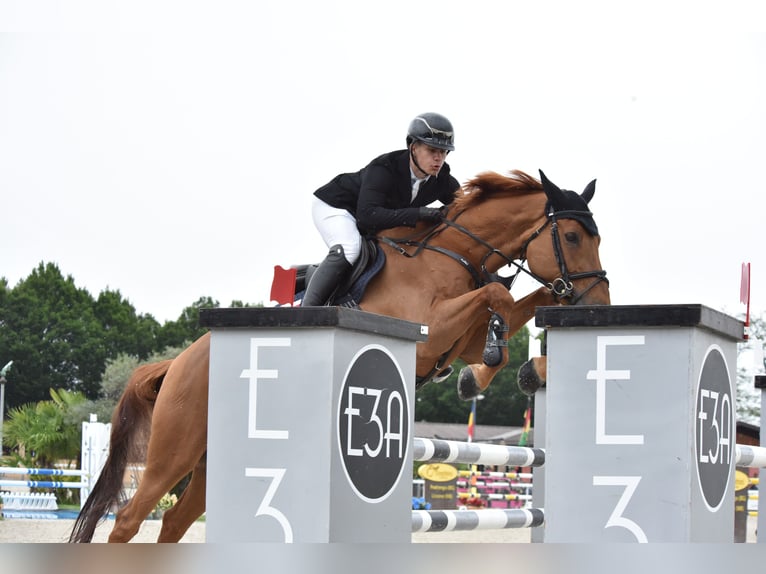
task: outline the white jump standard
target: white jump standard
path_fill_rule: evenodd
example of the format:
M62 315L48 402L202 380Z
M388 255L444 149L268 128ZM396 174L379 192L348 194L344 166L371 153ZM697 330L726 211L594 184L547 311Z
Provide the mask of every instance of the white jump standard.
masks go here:
M743 339L743 323L701 305L670 305L666 306L547 307L536 310L536 325L547 330L548 367L547 390L536 395L535 446L546 449L546 467L535 471L534 507L545 507L544 542L734 542L734 481L736 441L735 419L736 343ZM539 541L542 528L533 532L533 540Z
M330 307L201 310L201 323L211 328L207 472L206 541L215 542L409 542L411 525L412 429L414 425L415 341L426 339L423 326L346 308Z

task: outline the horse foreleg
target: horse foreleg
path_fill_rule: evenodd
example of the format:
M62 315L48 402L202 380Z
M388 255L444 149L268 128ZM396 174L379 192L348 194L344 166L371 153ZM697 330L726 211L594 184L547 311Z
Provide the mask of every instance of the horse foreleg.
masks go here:
M523 364L519 369L517 377L517 383L520 390L525 394L531 396L538 390L546 385L547 375L547 356L533 357Z
M511 307L504 313L496 308L490 320L486 338L477 330L460 357L470 364L460 371L458 379L458 394L464 400L470 400L488 388L498 371L506 365L508 360L507 345L508 338L520 330L534 315L537 306L552 304L554 301L548 289L541 288L515 302L510 297Z
M205 510L206 484L206 456L203 455L202 459L198 462L191 476L191 480L183 492L177 503L163 514L162 527L157 542L164 543L168 542L173 543L179 541L194 522Z
M470 400L476 397L487 388L496 375L507 363L508 358L507 347L507 324L500 314L495 311L489 319L489 329L484 321L480 321L469 340L469 344L461 356L469 364L460 371L457 382L458 396L463 400ZM485 331L487 332L486 342L483 335Z
M509 328L503 318L498 313L493 313L489 321L485 346L482 357L483 363L490 367L494 367L500 364L503 360L504 352L507 348L507 335Z
M493 318L501 328L491 330L494 341L493 356L489 357L487 363L477 367L473 380L463 374L459 379L458 394L465 400L473 398L489 385L493 376L507 361L506 341L507 334L502 326L509 323L510 315L514 302L509 292L500 283L491 283L483 287L452 299L442 301L433 307L432 312L433 319L429 323L430 338L426 345L418 350L418 371L425 367L427 373L439 356L449 350L448 364L458 356L463 357L466 347L477 348L476 341L481 340L481 351L485 348L488 321Z

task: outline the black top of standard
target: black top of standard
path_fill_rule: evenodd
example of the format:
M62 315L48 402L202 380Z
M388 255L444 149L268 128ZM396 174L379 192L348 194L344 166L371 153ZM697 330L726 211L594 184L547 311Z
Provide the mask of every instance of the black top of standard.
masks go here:
M200 308L200 325L209 328L314 328L337 327L407 340L422 341L427 340L427 329L423 325L359 310L341 307L271 307L267 308Z
M701 327L735 340L744 340L744 324L737 319L699 304L686 304L682 305L644 305L564 306L538 307L535 316L535 325L540 328L575 327Z

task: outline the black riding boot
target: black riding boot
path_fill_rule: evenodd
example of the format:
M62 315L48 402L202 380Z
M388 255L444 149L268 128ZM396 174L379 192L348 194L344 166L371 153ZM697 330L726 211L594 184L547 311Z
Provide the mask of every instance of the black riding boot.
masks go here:
M352 265L346 260L343 249L341 245L335 245L330 248L329 253L313 274L306 289L301 305L302 307L313 306L321 306L325 304L339 284L352 269Z

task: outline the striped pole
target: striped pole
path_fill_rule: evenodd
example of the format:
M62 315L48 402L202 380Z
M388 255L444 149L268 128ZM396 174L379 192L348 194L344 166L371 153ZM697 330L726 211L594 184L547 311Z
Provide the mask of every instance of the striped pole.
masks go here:
M430 532L468 530L522 528L542 526L544 522L544 514L542 509L483 509L478 511L470 510L414 510L412 516L412 532Z
M533 473L510 472L482 471L458 470L458 476L463 477L493 478L524 479L533 479Z
M442 462L451 462L469 464L498 465L509 466L542 466L545 461L545 454L544 450L537 448L520 447L475 443L464 443L446 440L418 438L414 438L414 460L419 461Z
M42 488L82 488L88 486L87 483L79 482L70 482L44 481L0 480L0 487L19 487Z
M474 482L466 480L456 480L456 486L465 488L472 487L488 488L509 489L528 489L533 487L533 483L529 482L519 482L497 481L492 482L486 481L476 481Z
M17 474L28 475L51 476L82 476L86 474L83 470L75 469L54 469L32 468L10 467L0 467L0 474Z
M478 493L460 492L456 494L459 499L478 498L486 500L509 501L532 500L532 495L528 494L515 494L493 493Z
M753 468L762 468L766 467L766 448L754 446L736 444L736 462L737 466Z

